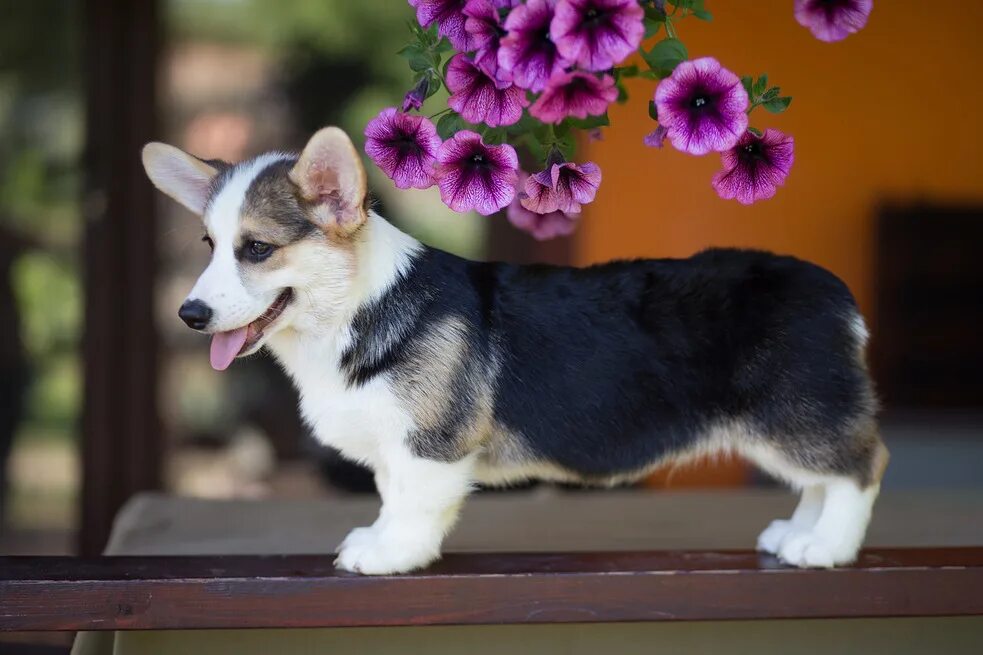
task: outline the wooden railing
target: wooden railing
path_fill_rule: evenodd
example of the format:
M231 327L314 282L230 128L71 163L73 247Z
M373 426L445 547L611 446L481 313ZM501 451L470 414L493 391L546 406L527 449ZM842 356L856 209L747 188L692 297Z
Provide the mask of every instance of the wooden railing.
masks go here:
M89 559L50 557L0 557L0 630L123 630L555 623L700 620L983 615L983 547L924 549L874 549L865 551L855 566L832 570L802 570L785 567L770 557L744 551L700 551L533 554L451 554L425 572L400 576L364 577L334 570L331 556L104 557Z

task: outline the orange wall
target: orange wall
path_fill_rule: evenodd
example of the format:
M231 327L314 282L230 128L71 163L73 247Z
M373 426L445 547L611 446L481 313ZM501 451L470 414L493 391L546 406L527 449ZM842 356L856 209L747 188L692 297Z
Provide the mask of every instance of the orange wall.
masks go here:
M821 43L793 20L791 1L744 2L717 0L707 3L716 18L710 24L688 18L677 25L692 57L713 55L738 75L765 73L795 99L787 113L777 116L756 109L750 120L753 127L778 127L796 138L796 161L786 185L774 198L748 207L719 199L709 183L719 164L719 156L694 157L671 149L648 149L641 138L655 126L646 115L655 82L632 79L630 103L611 108L612 128L605 130L605 140L588 146L584 159L596 161L603 170L603 184L582 225L576 247L580 264L629 256L683 256L710 245L756 246L798 255L829 267L849 284L868 313L872 304L872 219L877 203L887 200L983 201L983 35L983 2L884 0L877 2L866 29L836 44Z

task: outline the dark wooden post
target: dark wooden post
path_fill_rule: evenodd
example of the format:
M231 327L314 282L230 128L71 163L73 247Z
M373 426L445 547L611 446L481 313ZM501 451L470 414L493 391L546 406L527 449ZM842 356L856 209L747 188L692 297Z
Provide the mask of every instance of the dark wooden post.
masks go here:
M155 199L140 167L140 147L155 136L159 2L155 0L86 0L84 7L84 68L87 112L83 211L84 219L85 323L83 343L84 383L81 450L83 473L79 546L82 554L91 555L102 551L116 510L135 492L159 487L162 441L157 406L157 336L154 323L155 237Z

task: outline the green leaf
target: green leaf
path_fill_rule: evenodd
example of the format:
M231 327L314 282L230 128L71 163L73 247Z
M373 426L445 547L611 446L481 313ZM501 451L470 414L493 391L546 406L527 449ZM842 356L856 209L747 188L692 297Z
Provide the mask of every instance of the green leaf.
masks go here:
M761 101L766 101L770 100L779 96L780 92L780 87L772 87L765 92L761 97Z
M637 65L629 65L631 66L620 67L614 69L616 79L620 79L636 77L639 75L640 71Z
M657 71L651 70L645 70L640 72L639 76L644 79L652 80L661 78L661 75Z
M453 50L452 44L445 38L441 38L434 48L435 53L442 53Z
M767 74L764 74L754 83L752 91L753 91L752 95L756 97L762 95L767 88L768 77Z
M441 86L441 82L433 72L429 72L427 75L428 79L428 87L426 95L426 98L429 98L434 95L440 90Z
M437 44L441 38L438 34L438 25L436 21L425 30L421 30L422 36L420 40L428 46L432 46Z
M741 76L741 82L747 93L749 97L753 96L752 90L753 84L753 76Z
M414 44L405 47L399 51L399 55L407 59L411 69L416 72L421 72L432 68L432 60L429 54L419 46Z
M693 15L697 18L708 22L713 20L712 13L704 9L693 9Z
M573 159L575 155L576 144L572 136L568 135L562 139L558 139L555 145L559 148L565 160L569 161Z
M778 97L761 104L768 112L776 114L784 112L790 104L792 99L791 97Z
M610 125L610 121L606 111L604 114L597 116L590 116L584 119L571 118L566 121L568 123L573 127L580 129L587 130ZM555 133L559 136L558 132Z
M752 127L748 127L748 130L753 134L758 137L762 137L762 132L756 128Z
M541 161L545 160L546 154L546 150L540 141L540 140L530 133L526 133L524 136L523 141L525 147L533 159L537 161Z
M507 138L506 130L499 128L491 128L484 131L483 138L486 144L493 145L498 145L506 142Z
M649 100L648 111L649 115L652 120L658 121L658 116L656 103L652 100Z
M526 135L532 133L536 126L541 126L542 124L528 113L528 111L524 111L523 115L518 122L506 128L510 135Z
M656 19L650 18L647 14L644 19L644 28L645 28L643 40L646 40L656 35L657 35L664 23L663 18Z
M616 102L620 104L624 104L628 100L629 96L626 88L620 81L617 85L618 93L616 100Z
M651 69L655 71L662 77L668 76L678 64L688 58L688 52L684 44L677 39L668 38L659 42L648 52L642 50L642 56Z
M465 128L465 123L461 117L455 112L450 112L440 117L437 123L436 128L439 135L442 139L446 140L450 138L457 132Z

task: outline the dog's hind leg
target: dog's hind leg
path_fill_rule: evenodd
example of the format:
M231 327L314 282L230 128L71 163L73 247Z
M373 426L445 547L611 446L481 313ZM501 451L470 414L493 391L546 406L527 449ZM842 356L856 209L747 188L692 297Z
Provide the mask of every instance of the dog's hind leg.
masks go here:
M811 529L790 532L780 544L778 555L785 562L796 566L825 568L852 563L855 559L863 542L870 519L873 505L879 490L879 483L874 483L863 487L855 480L848 478L832 478L824 485L825 496L819 518Z
M816 450L808 454L812 457L794 457L794 451L767 448L750 450L747 455L766 470L802 488L802 499L790 520L774 521L758 538L758 549L778 555L786 563L802 567L828 567L853 563L863 542L888 458L887 450L872 426L855 435L845 438L837 447L826 451L828 457L816 457Z
M799 502L792 516L788 519L775 519L759 536L757 542L758 550L772 554L777 555L780 547L783 542L790 534L808 531L814 527L821 514L825 497L825 486L821 484L806 485L802 490Z

